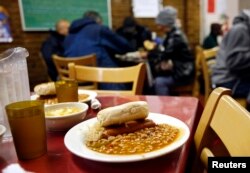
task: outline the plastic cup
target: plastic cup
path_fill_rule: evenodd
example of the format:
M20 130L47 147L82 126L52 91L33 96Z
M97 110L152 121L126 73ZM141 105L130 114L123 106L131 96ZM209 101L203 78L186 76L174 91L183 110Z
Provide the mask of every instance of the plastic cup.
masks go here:
M18 159L21 160L33 159L41 156L47 152L46 130L45 119L44 106L43 102L34 100L30 100L28 101L24 101L16 102L8 104L5 108L7 113L8 120L10 127Z
M55 83L56 91L57 98L59 103L62 102L78 102L78 85L77 81L70 80L66 80L64 81L58 81Z

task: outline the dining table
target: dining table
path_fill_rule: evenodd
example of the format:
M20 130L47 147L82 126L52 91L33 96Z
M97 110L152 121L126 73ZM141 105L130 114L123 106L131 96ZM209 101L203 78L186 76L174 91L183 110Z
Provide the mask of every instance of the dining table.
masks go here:
M133 101L146 101L149 108L149 112L161 114L173 117L185 123L190 130L190 134L187 140L183 145L172 151L154 158L137 160L138 161L124 162L106 162L91 160L78 156L69 151L65 145L64 140L67 131L47 131L47 153L38 158L30 160L18 160L13 142L12 137L0 140L0 170L2 171L13 164L17 164L22 168L28 172L43 173L183 173L185 172L189 162L189 156L193 140L194 133L203 109L202 105L200 103L198 98L190 96L167 96L145 95L97 95L97 98L101 104L101 109L114 106ZM96 117L99 110L93 110L90 108L87 113L87 115L83 121Z

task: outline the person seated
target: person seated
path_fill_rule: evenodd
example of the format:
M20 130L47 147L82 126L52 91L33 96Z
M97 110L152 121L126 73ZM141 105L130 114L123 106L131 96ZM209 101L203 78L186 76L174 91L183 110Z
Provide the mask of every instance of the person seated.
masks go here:
M124 54L127 52L135 51L130 45L126 39L114 32L106 26L102 25L102 19L99 13L91 10L84 13L83 18L78 19L73 21L71 25L69 30L69 34L66 38L64 42L64 56L69 57L73 57L82 56L90 54L95 53L97 57L97 67L117 67L122 66L118 60L115 56L115 54ZM98 89L105 89L116 90L125 89L124 85L112 84L101 84Z
M204 39L202 47L205 49L210 49L218 46L219 45L218 42L218 37L222 35L222 31L221 24L217 23L212 23L210 27L210 34Z
M187 40L183 32L176 25L177 11L174 7L170 6L166 6L163 10L160 11L156 18L156 24L158 25L158 29L166 34L166 36L163 41L162 45L157 46L156 48L149 52L148 57L149 62L152 70L151 70L154 77L154 90L156 95L171 95L171 87L188 84L192 82L194 78L194 72L195 68L194 63L194 57L191 52L188 45Z
M250 40L250 10L245 9L240 12L240 14L235 17L233 21L233 24L230 29L227 33L223 38L221 43L220 48L216 57L216 63L212 70L212 82L215 87L224 87L228 88L232 90L232 95L235 97L246 98L248 105L248 109L249 111L250 99Z
M63 44L65 37L68 33L69 25L70 27L70 22L64 19L62 19L58 21L55 26L55 31L51 30L50 33L49 37L43 42L41 48L41 52L46 64L48 69L48 73L52 81L56 81L58 78L58 73L57 71L54 63L52 57L53 54L56 54L60 56L63 56L64 51Z
M130 44L135 50L139 50L139 49L143 48L143 42L146 40L151 40L151 31L147 28L143 26L138 24L134 17L130 16L128 17L126 17L123 22L123 25L116 30L117 33L127 39Z

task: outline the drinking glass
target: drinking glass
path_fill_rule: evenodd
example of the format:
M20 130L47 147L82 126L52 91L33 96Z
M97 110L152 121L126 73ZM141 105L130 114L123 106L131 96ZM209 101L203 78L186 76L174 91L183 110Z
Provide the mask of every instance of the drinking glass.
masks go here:
M63 81L58 81L55 83L56 91L57 98L59 103L62 102L78 102L78 82L73 80L64 80L66 81L61 80Z
M18 159L23 160L36 158L46 153L47 152L46 129L45 121L44 104L43 102L36 100L29 100L25 101L14 102L9 104L5 106L12 136L15 147L17 153Z

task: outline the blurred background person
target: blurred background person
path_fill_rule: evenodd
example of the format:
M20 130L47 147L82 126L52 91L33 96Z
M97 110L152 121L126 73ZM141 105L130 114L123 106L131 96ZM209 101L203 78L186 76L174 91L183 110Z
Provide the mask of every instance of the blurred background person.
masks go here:
M55 54L60 55L58 56L63 56L64 52L63 44L65 37L68 33L70 22L64 19L62 19L58 21L55 26L55 31L51 30L50 33L49 37L43 42L41 48L41 52L46 64L48 69L48 73L52 81L56 81L58 77L58 73L52 59L52 55Z
M102 19L99 13L95 11L88 11L84 13L83 18L73 21L71 25L69 30L69 34L66 38L64 44L64 48L65 50L64 55L67 57L74 57L86 55L94 53L97 55L97 66L102 67L117 67L122 66L115 57L115 54L125 54L126 52L135 51L130 45L126 39L114 32L106 26L102 25ZM102 84L98 87L101 89L112 89L110 90L127 89L123 85L113 84L106 85Z
M155 94L160 95L171 95L171 87L188 84L193 81L194 73L194 58L189 48L185 34L181 31L179 27L176 26L177 12L175 8L171 6L167 6L157 15L156 19L156 23L160 31L165 33L165 37L161 49L153 50L153 54L149 53L148 57L150 62L153 74L155 78L154 81L154 88Z
M222 15L221 13L220 20L222 30L222 34L223 36L229 31L230 27L230 23L229 16L228 15L223 13Z
M213 87L218 87L220 86L232 89L232 95L235 97L243 97L247 98L249 104L250 102L250 10L246 9L242 10L240 14L234 18L233 23L230 29L224 37L221 43L219 51L216 57L216 63L212 71L212 81L215 86Z
M123 25L116 30L117 33L127 39L130 44L136 50L143 48L143 42L146 40L151 40L152 35L150 30L146 27L138 24L134 17L130 16L128 17L126 17L123 22Z
M221 24L217 23L212 23L210 26L210 32L208 36L206 36L203 42L202 48L203 47L204 49L208 49L216 47L219 45L218 37L222 35L223 34L222 32L222 28Z

